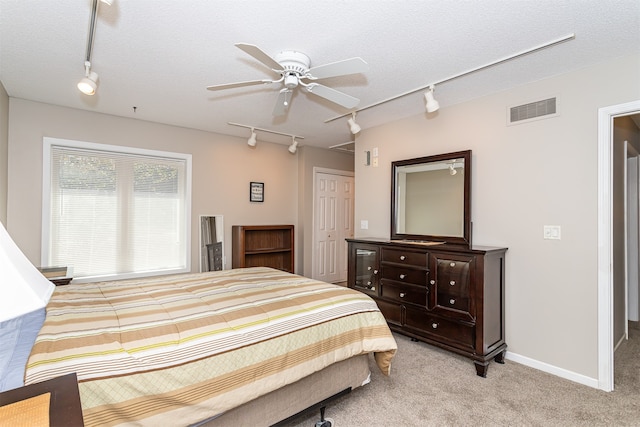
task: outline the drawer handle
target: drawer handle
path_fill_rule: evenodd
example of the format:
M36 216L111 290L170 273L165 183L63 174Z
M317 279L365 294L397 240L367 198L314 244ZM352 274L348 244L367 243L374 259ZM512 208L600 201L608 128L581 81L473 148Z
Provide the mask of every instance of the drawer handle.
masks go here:
M404 255L401 255L400 258L400 260L404 261L406 258Z
M450 267L455 267L456 263L455 262L451 262L450 265Z
M367 284L367 286L370 286L372 282L370 281L368 281Z
M403 279L407 276L404 274L400 274L399 277L401 279Z
M399 294L400 298L404 298L406 294L405 293L401 293Z
M451 305L454 305L456 300L454 299L450 299L449 302Z
M431 279L433 280L430 280L430 284L433 285L436 283L435 280Z
M371 287L370 290L374 291L377 289L375 287Z
M378 270L374 270L373 273L374 274L378 274Z
M453 286L457 283L453 280L448 283L452 286Z
M367 270L371 270L372 268L373 267L369 266L368 265Z
M437 329L439 325L437 324L439 323L432 323L432 325L431 325L433 329Z

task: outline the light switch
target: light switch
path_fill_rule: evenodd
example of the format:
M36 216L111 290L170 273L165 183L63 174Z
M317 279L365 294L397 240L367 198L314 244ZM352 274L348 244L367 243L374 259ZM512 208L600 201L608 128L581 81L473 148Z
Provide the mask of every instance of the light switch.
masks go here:
M372 153L373 157L378 157L378 147L376 147L372 149L373 155Z
M368 220L361 220L361 223L360 228L363 229L368 229Z
M559 226L545 225L543 228L543 238L545 239L560 240L561 238L561 227Z

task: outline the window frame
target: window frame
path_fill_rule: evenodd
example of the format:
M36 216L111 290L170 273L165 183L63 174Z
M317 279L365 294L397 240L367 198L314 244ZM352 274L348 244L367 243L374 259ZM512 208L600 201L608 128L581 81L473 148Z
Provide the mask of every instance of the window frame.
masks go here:
M191 271L191 215L192 193L192 154L155 150L66 139L47 137L43 137L42 215L41 220L41 262L46 263L49 258L51 231L50 227L51 219L51 156L52 147L70 148L144 156L185 161L185 166L184 227L185 237L185 268L179 268L149 271L134 273L126 273L96 276L90 276L74 279L74 283L84 283L105 280L116 280L172 274L187 273Z

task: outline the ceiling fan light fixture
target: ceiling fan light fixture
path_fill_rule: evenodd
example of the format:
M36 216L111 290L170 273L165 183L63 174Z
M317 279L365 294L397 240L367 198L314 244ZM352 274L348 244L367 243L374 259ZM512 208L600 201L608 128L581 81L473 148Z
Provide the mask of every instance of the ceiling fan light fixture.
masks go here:
M251 128L251 135L247 142L247 144L251 147L255 147L257 143L257 136L255 131L254 128Z
M298 141L294 138L296 137L292 137L292 143L289 147L288 150L291 154L295 154L297 150Z
M430 85L429 90L425 94L426 110L429 114L436 111L440 108L439 103L434 97L434 85Z
M355 120L356 118L356 112L352 113L352 118L348 119L348 124L350 128L350 132L354 135L360 132L361 131L361 127L357 124Z

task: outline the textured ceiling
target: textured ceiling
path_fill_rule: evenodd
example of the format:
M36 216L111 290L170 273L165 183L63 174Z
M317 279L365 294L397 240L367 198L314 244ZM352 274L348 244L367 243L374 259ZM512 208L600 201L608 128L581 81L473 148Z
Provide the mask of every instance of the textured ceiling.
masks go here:
M80 94L75 86L83 74L91 10L91 0L0 0L0 80L11 97L239 136L249 136L249 130L228 125L229 121L305 137L300 145L327 147L352 140L345 119L324 122L349 111L297 88L286 116L271 116L280 85L264 85L213 92L205 90L208 85L277 77L271 70L233 45L239 42L257 45L272 57L282 50L297 50L309 55L313 66L358 56L370 64L367 73L324 79L321 83L361 99L360 108L575 33L575 39L438 85L435 92L444 115L448 106L623 55L640 52L640 0L525 1L337 0L298 1L268 0L114 0L113 6L99 5L92 59L93 69L101 76L97 95L90 97ZM358 122L364 129L406 116L425 114L422 91L358 113ZM290 138L259 132L258 138L288 145Z

